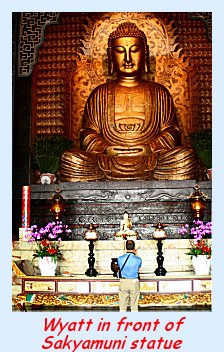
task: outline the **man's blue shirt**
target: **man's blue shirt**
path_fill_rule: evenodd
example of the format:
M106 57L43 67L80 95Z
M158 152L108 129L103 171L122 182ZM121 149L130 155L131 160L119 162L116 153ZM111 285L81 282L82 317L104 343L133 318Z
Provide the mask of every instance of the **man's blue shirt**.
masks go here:
M119 257L118 258L118 264L120 269L121 269L128 255L129 257L123 269L122 270L121 274L123 278L127 278L131 279L138 278L138 271L141 266L142 262L142 259L134 254L135 253L127 253Z

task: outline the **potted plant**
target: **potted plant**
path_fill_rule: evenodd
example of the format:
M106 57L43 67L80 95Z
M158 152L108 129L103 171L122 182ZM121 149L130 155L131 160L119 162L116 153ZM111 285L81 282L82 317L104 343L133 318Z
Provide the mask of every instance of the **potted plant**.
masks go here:
M38 225L32 225L31 228L27 229L23 239L29 243L36 242L37 248L33 254L33 258L39 258L39 262L38 262L41 273L41 275L46 276L54 276L57 266L57 261L63 259L62 253L60 248L62 239L68 239L72 231L67 227L69 226L64 224L60 221L55 222L50 222L44 227L38 228Z
M55 175L58 170L60 166L60 158L63 151L67 149L71 149L73 144L72 140L69 139L62 135L53 135L49 136L37 136L34 145L34 157L39 170L40 175L41 175L40 179L41 183L53 183L56 179Z
M204 130L206 129L200 129L196 131L189 134L189 136L192 146L195 150L198 156L198 157L202 162L208 171L212 169L212 132L210 129ZM208 176L209 178L209 174L212 172L208 172Z
M194 268L195 273L198 275L204 275L209 274L210 270L211 262L211 257L212 253L211 244L208 238L212 235L212 222L205 223L200 220L195 220L193 227L188 224L183 225L178 231L179 234L183 235L187 234L192 237L189 241L190 241L190 249L186 254L191 256L192 260L192 264Z

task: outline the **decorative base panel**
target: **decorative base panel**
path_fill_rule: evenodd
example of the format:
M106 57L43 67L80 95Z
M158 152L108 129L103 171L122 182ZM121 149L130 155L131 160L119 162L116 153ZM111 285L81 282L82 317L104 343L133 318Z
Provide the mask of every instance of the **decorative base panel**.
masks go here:
M29 304L41 306L43 305L48 306L60 306L64 307L81 306L86 307L90 306L92 307L96 306L107 307L119 307L119 302L118 295L59 295L37 294L25 295L21 294L17 296L17 307L21 310L25 310L25 304ZM211 305L211 293L189 293L185 294L165 294L157 295L159 294L142 295L140 296L139 305L141 307L151 307L166 306L171 307L186 306Z
M71 277L67 278L61 277L28 277L22 277L22 293L17 295L16 302L17 307L22 311L26 311L26 305L41 306L60 306L68 307L72 306L87 307L119 307L118 291L119 285L119 279L104 276L101 278L75 278ZM151 277L140 279L140 293L139 307L160 307L197 306L211 305L211 276L190 276L188 277Z

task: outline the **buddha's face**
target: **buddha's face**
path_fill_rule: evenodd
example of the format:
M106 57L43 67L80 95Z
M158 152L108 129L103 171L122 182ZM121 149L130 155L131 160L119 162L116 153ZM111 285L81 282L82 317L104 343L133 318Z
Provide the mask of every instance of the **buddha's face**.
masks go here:
M121 76L127 77L131 77L137 75L141 72L144 67L144 44L142 38L130 37L123 37L121 38L117 38L112 41L112 58L114 66L114 70Z

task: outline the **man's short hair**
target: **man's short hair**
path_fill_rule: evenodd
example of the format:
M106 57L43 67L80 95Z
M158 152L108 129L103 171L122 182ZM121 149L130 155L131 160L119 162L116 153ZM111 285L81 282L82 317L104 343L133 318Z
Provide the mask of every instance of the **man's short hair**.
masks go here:
M127 240L126 243L126 249L129 250L134 250L135 248L135 242L132 240Z

